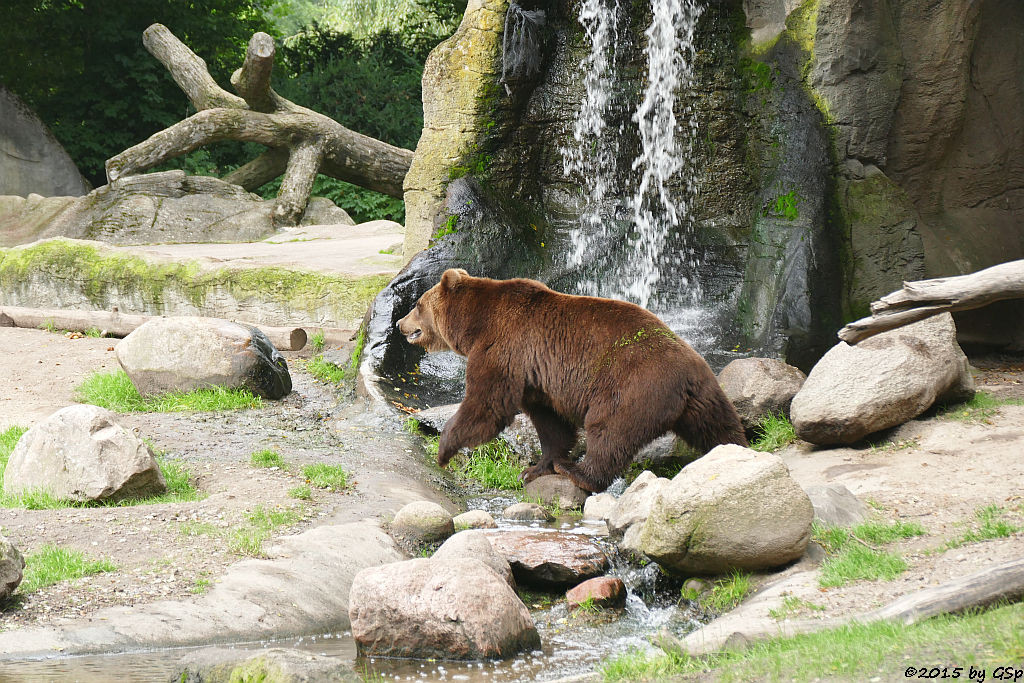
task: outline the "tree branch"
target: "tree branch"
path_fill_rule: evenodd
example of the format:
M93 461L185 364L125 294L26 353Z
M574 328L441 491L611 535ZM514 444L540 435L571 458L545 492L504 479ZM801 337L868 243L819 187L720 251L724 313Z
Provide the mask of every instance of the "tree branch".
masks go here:
M274 41L267 33L257 32L250 39L245 60L241 68L235 71L231 77L231 82L236 91L246 102L251 110L262 112L271 112L277 110L274 94L270 86L270 79L275 53Z
M226 182L238 185L249 191L253 191L281 175L286 170L289 156L287 150L280 148L271 148L251 161L229 173L221 179Z
M288 225L296 225L302 216L323 156L324 144L321 140L302 142L292 149L272 214L272 219L275 226Z
M150 26L143 32L143 43L147 50L167 68L175 82L182 90L198 111L217 107L236 108L246 108L244 100L220 88L210 75L205 61L188 48L162 24L157 23Z

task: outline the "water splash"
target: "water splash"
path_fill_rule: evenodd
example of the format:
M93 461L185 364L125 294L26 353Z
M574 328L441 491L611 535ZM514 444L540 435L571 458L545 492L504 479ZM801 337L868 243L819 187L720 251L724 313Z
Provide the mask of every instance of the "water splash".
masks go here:
M574 270L609 258L600 250L619 249L618 262L612 271L582 280L577 287L583 293L627 299L649 308L658 303L658 284L669 271L676 277L676 292L686 290L689 302L700 298L694 282L687 275L698 267L692 247L683 247L683 253L667 253L673 231L687 231L695 174L692 150L697 128L696 119L686 101L680 109L686 118L681 125L676 116L678 94L689 90L694 78L694 33L702 9L697 0L652 0L652 21L646 33L647 80L642 97L629 120L636 126L640 146L627 171L619 168L624 125L612 123L619 112L613 111L616 89L624 90L614 65L618 46L619 3L610 8L607 0L583 0L579 18L592 48L581 64L585 94L573 127L573 144L562 150L565 175L579 180L583 186L579 224L570 233L566 265ZM622 219L630 222L622 247ZM624 178L633 182L633 187L621 187ZM616 197L626 197L618 206Z

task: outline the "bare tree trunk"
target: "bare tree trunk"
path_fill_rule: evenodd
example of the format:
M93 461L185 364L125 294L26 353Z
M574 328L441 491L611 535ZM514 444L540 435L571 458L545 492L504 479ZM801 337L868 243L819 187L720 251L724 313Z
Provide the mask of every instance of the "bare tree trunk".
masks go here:
M260 32L253 35L242 67L231 76L232 84L241 97L222 90L209 74L204 61L183 44L164 25L154 24L143 33L144 46L165 66L198 112L106 161L107 181L135 174L210 143L226 140L257 142L271 149L253 161L227 175L224 179L252 190L284 173L284 177L273 215L274 225L295 225L302 218L316 174L321 173L402 199L404 178L414 153L349 130L328 117L283 99L269 86L275 46L270 35Z
M1001 264L967 275L910 282L905 282L902 289L885 296L871 305L872 315L849 324L838 333L839 338L850 344L854 344L873 335L941 313L978 308L1000 300L1015 298L1024 298L1024 259Z

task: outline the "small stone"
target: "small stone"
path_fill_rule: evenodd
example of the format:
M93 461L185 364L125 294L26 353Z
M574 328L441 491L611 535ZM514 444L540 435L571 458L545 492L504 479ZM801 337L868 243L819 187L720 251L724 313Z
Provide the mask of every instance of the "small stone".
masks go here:
M502 516L506 519L516 521L541 521L548 522L554 519L541 505L534 503L521 502L508 507L503 511Z
M580 507L588 497L588 492L576 486L571 480L564 476L556 474L541 476L527 484L524 489L524 495L529 498L540 500L543 504L565 509L572 509Z
M483 510L471 510L454 517L453 519L455 530L460 531L468 529L473 529L496 528L497 524L491 515L487 512Z
M416 501L405 506L397 513L391 525L392 535L416 543L430 543L446 539L454 533L453 516L439 504L428 501Z
M584 602L590 600L595 606L603 608L621 608L625 606L626 598L626 591L623 581L616 577L602 576L587 580L566 592L567 605L570 611L577 609Z
M600 493L588 497L584 503L582 520L587 521L605 521L610 515L616 504L616 499L612 494L606 493Z

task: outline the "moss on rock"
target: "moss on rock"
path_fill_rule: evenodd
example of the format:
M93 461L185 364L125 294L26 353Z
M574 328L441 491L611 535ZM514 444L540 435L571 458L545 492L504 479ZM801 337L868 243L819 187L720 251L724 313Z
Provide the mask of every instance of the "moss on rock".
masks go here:
M351 276L296 270L280 267L214 268L195 261L177 262L149 259L77 240L54 239L20 247L0 249L0 297L7 303L30 306L88 306L105 310L115 306L123 313L166 314L196 314L223 317L254 318L242 311L257 308L264 323L281 325L310 321L346 327L359 320L374 297L390 280L389 275Z

